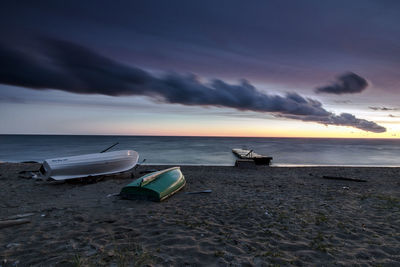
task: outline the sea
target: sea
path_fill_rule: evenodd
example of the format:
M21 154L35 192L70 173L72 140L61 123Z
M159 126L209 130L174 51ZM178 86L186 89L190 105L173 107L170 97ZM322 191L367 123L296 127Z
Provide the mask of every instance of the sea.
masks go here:
M0 162L20 162L31 161L42 162L46 159L101 152L101 151L118 142L118 144L109 151L128 149L137 151L141 157L139 161L143 164L162 165L197 165L230 166L234 165L236 158L231 152L233 148L253 149L257 153L273 157L272 166L367 166L400 167L400 139L343 139L321 138L260 138L238 137L185 137L163 136L109 136L87 135L0 135Z

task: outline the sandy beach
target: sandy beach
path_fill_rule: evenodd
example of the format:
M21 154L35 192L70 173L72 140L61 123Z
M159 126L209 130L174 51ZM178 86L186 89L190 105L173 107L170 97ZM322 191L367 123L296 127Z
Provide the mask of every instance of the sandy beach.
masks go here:
M17 215L23 215L24 224L0 227L0 266L238 266L350 266L400 266L400 168L320 167L258 167L254 169L245 169L230 167L181 166L182 171L186 178L187 184L183 190L160 204L143 200L124 200L110 194L118 193L122 187L132 180L130 174L106 176L93 183L65 183L57 184L27 178L27 173L38 169L41 165L33 163L0 163L1 221L19 219ZM134 177L138 178L144 170L160 170L168 166L141 166L134 171ZM323 179L323 176L348 177L367 180L363 182ZM184 194L211 188L212 194Z

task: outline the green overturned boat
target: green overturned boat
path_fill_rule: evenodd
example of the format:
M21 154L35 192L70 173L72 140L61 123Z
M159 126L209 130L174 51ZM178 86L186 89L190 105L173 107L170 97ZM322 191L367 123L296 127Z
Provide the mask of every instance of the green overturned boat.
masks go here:
M186 182L184 177L179 167L175 167L167 169L147 174L141 177L129 184L122 188L120 195L122 198L131 199L149 199L155 201L162 201L177 192L185 186Z

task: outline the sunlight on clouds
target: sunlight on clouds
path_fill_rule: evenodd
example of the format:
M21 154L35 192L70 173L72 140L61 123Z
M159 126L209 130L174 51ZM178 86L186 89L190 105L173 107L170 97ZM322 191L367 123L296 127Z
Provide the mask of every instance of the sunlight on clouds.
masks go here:
M359 130L354 128L338 126L326 126L321 124L274 117L272 113L245 112L227 108L186 106L158 103L146 97L130 97L118 98L109 96L89 95L82 95L78 97L74 94L50 90L46 92L46 98L42 97L44 93L15 87L7 97L18 98L15 102L2 103L0 107L0 124L7 126L0 129L1 133L27 133L50 134L96 134L119 135L173 135L206 136L244 136L267 137L327 137L350 138L398 138L400 131L400 118L390 117L384 112L376 112L369 109L361 109L354 107L337 107L337 110L329 109L337 114L341 111L353 113L362 118L375 121L387 128L388 132L381 134L376 134Z

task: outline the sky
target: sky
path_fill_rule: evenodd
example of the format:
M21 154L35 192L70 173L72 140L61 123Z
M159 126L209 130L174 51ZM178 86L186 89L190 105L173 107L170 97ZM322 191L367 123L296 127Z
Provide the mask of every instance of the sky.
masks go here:
M400 88L400 2L388 0L314 1L309 0L243 1L232 0L226 1L160 1L39 1L2 1L0 7L0 134L74 134L218 136L292 137L386 138L400 138L400 98L397 93Z

